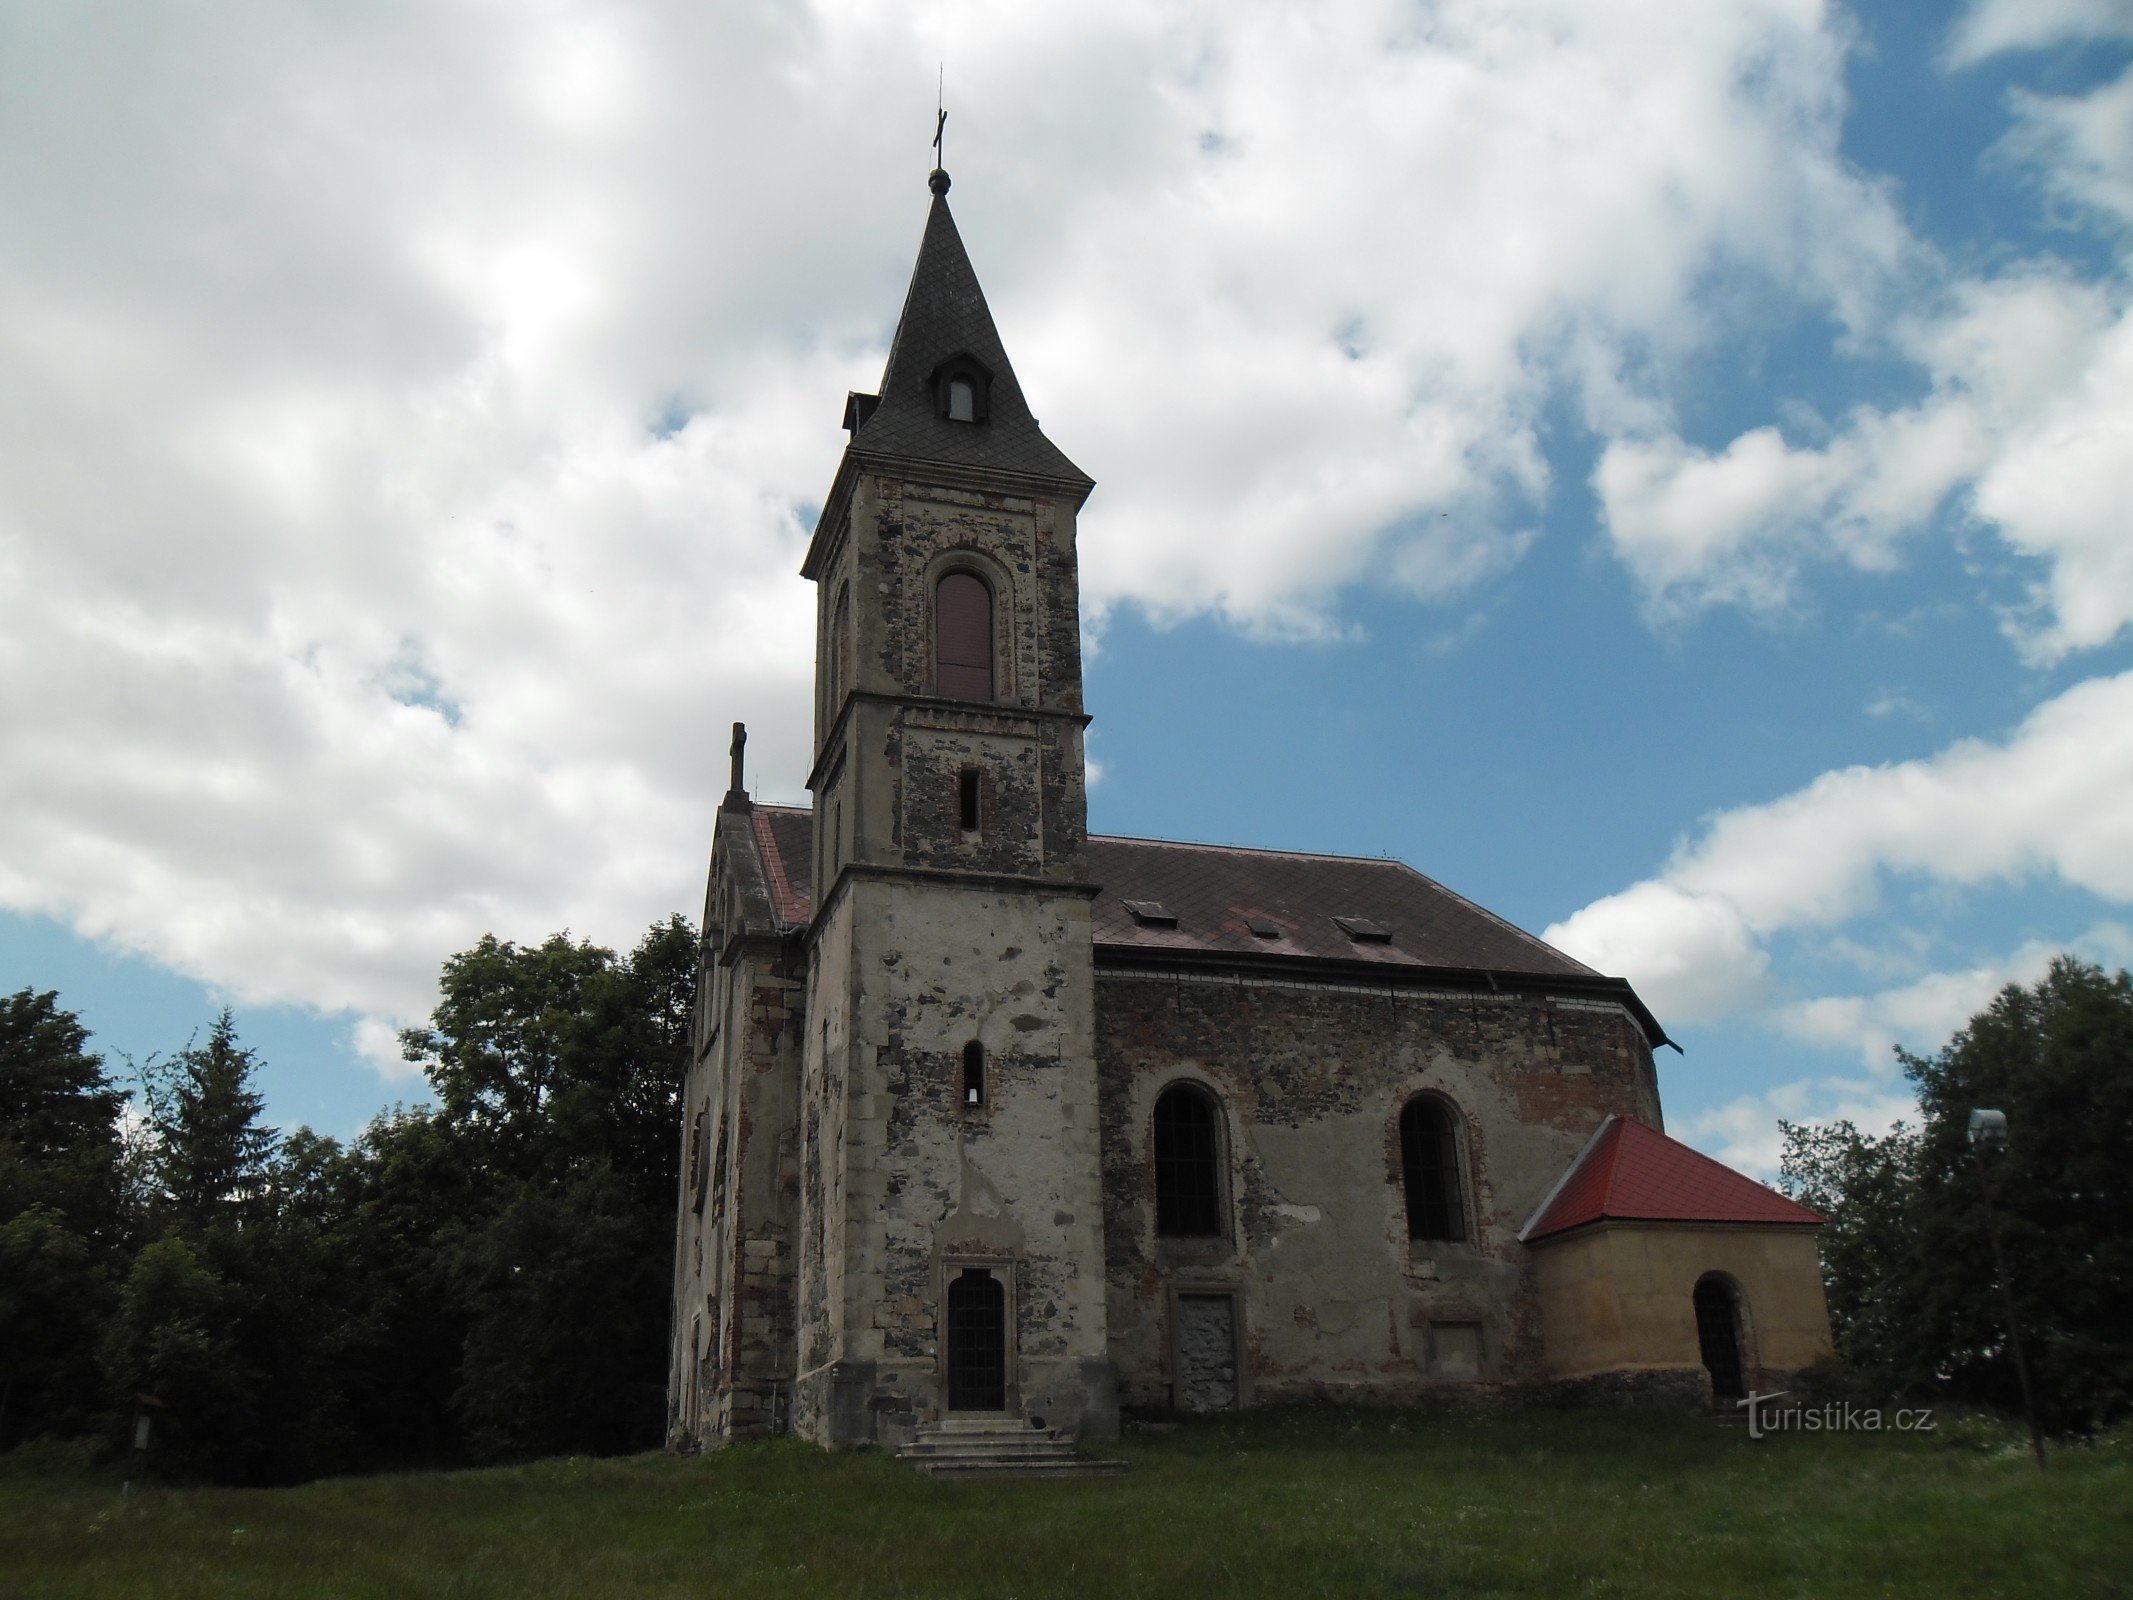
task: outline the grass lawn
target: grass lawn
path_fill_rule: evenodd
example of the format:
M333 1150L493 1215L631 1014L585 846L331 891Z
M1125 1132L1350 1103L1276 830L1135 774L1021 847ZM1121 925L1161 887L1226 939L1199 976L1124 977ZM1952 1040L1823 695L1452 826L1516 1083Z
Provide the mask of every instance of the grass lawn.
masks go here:
M0 1476L0 1593L9 1596L699 1596L1464 1595L2133 1597L2133 1436L2061 1451L2040 1478L2019 1435L1968 1423L1928 1435L1798 1435L1756 1442L1704 1419L1587 1413L1393 1414L1306 1408L1199 1421L1167 1433L1128 1435L1128 1477L1075 1483L933 1483L873 1452L831 1456L788 1440L698 1458L569 1459L507 1469L337 1480L283 1490L141 1489L123 1498L107 1479Z

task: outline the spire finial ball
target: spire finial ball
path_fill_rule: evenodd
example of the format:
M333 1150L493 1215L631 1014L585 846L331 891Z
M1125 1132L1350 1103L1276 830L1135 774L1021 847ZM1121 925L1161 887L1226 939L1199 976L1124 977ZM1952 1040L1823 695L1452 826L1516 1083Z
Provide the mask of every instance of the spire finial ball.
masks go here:
M945 197L950 187L951 179L944 169L934 168L929 175L928 186L932 194L937 197Z

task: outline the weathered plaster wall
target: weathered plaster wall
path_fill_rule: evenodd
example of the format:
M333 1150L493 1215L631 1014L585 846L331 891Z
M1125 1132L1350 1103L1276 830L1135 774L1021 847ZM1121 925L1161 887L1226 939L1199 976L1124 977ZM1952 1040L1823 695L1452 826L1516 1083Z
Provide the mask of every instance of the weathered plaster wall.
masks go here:
M828 1228L820 1312L812 1271L804 1298L802 1425L823 1443L894 1442L945 1407L942 1312L947 1276L965 1264L990 1266L1007 1281L1010 1303L1008 1408L1100 1436L1117 1428L1106 1358L1103 1248L1086 900L1044 889L988 890L963 884L852 881L832 922L853 931L817 948L824 974L848 959L856 977L845 1066L841 1116L823 1118L841 1134L841 1180L821 1180ZM973 1038L986 1049L988 1090L982 1108L961 1103L961 1052Z
M1813 1228L1608 1222L1536 1243L1531 1247L1546 1333L1546 1364L1550 1378L1573 1381L1606 1372L1702 1371L1692 1294L1699 1279L1709 1271L1731 1275L1745 1301L1744 1349L1750 1380L1802 1370L1831 1349L1830 1326Z
M1322 1394L1363 1399L1407 1399L1450 1388L1537 1381L1543 1372L1539 1303L1516 1231L1608 1113L1659 1117L1650 1053L1633 1022L1616 1007L1498 995L1461 995L1102 970L1096 1008L1111 1346L1126 1404L1161 1407L1172 1401L1174 1296L1181 1291L1232 1290L1243 1322L1243 1402ZM1202 1083L1223 1105L1229 1232L1221 1241L1155 1237L1152 1105L1179 1078ZM1427 1243L1407 1238L1397 1122L1405 1101L1424 1089L1438 1092L1462 1113L1469 1243Z

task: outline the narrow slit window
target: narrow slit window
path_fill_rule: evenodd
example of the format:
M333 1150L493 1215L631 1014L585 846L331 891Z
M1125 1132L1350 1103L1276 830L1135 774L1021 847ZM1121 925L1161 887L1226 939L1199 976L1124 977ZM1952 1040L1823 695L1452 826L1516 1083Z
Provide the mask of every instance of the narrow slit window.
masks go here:
M964 1046L962 1054L962 1094L965 1107L974 1108L984 1105L986 1092L985 1073L986 1064L984 1048L980 1042L973 1040Z
M1195 1087L1179 1083L1164 1091L1157 1101L1152 1116L1158 1235L1169 1237L1219 1237L1224 1233L1218 1112L1212 1097Z
M935 688L942 697L969 700L991 700L994 695L994 596L984 581L969 572L953 572L942 578L935 592Z
M981 773L977 768L963 769L959 777L958 807L960 828L965 834L975 834L982 830L982 796Z
M1400 1120L1401 1154L1409 1236L1415 1240L1464 1242L1466 1230L1457 1151L1456 1117L1448 1106L1430 1097L1418 1097L1403 1109Z

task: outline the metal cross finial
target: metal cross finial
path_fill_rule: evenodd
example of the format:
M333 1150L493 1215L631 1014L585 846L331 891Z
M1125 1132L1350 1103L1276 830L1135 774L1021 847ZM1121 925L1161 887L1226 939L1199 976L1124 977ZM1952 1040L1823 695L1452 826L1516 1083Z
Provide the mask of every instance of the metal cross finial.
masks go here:
M944 66L937 83L937 111L936 128L932 143L935 153L935 164L928 180L929 189L937 197L945 195L949 186L949 179L944 168L944 135L946 116L944 101Z

